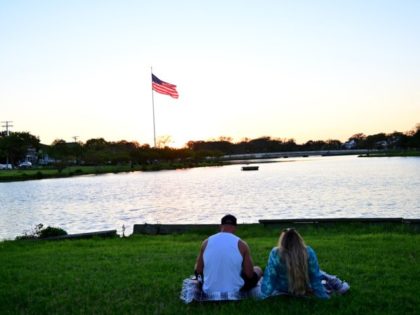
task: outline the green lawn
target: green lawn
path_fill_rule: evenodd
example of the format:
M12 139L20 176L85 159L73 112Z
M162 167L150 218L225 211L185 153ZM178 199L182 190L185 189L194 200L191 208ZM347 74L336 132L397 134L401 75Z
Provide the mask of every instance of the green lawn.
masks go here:
M54 178L58 178L75 176L97 174L116 173L138 171L152 171L167 170L187 168L198 167L215 166L222 165L222 162L213 161L209 162L163 162L154 164L136 165L132 165L127 164L123 165L110 165L88 166L72 166L66 167L60 170L56 168L51 168L45 167L22 169L4 170L0 170L0 182L5 182Z
M114 166L110 165L108 166L76 166L66 167L60 170L56 168L34 168L22 169L4 170L0 171L0 181L17 181L24 180L41 179L50 178L67 177L81 175L96 174L111 173L126 172L136 170L141 170L138 168L132 168L128 165Z
M415 227L400 225L341 224L325 226L303 226L298 228L308 244L316 250L321 268L348 281L352 287L349 294L324 301L313 298L304 299L277 297L262 301L248 300L237 302L183 304L179 297L182 280L192 274L194 262L202 240L212 231L160 236L135 236L127 238L62 241L8 241L0 243L0 314L300 314L417 314L420 303L420 236ZM255 263L264 267L270 250L277 243L279 228L264 228L259 225L239 229L238 235L244 238L250 246Z

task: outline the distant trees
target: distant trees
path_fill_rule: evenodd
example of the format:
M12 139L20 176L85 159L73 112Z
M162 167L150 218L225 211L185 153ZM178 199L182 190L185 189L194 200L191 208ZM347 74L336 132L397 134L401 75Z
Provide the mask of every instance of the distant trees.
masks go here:
M109 142L102 138L88 139L85 144L78 142L73 142L67 143L63 140L59 139L54 141L49 148L48 154L61 163L70 164L100 165L109 164L113 165L120 164L148 164L157 161L174 161L180 159L187 159L193 157L193 152L187 148L180 149L176 149L168 147L158 148L152 148L147 144L141 145L137 142L131 142L123 140L115 142Z
M414 129L408 132L409 139L408 139L407 143L409 147L411 147L420 148L420 123L418 123Z
M406 133L396 131L390 134L380 133L366 136L364 133L357 133L351 136L345 144L335 138L326 141L320 140L310 140L303 144L298 144L292 139L287 139L273 138L266 136L254 139L244 138L239 143L234 143L227 141L227 137L222 137L218 140L206 141L189 141L186 146L195 153L202 152L211 155L259 153L294 151L336 150L352 148L353 149L399 149L403 150L412 149L420 149L420 123L414 129Z
M379 134L371 135L370 135L364 138L364 146L368 149L383 149L386 144L387 138L386 134L384 133L377 133Z
M257 153L281 152L290 151L303 151L336 150L349 148L360 149L397 149L401 150L412 149L420 149L420 123L415 128L405 133L396 131L390 134L380 133L366 136L362 133L357 133L351 136L346 143L342 143L338 140L331 139L326 141L320 140L310 140L302 144L297 144L294 139L273 138L266 136L253 139L245 138L235 144L230 137L223 136L217 139L206 141L189 141L183 149L172 148L166 145L171 141L170 136L161 137L158 148L153 148L146 144L141 145L137 142L131 142L123 140L115 142L109 142L102 138L88 139L86 143L78 142L67 142L62 139L55 139L51 145L41 145L39 139L27 132L13 132L8 135L0 132L0 163L8 162L14 165L26 159L29 148L41 154L46 153L52 158L64 165L81 163L90 165L130 163L135 164L150 164L159 161L173 162L178 161L196 161L203 160L207 157L218 157L223 155Z
M40 142L39 138L32 135L28 132L10 132L10 134L2 133L0 136L0 163L6 163L6 161L12 164L18 164L18 162L25 160L28 152L28 148L32 148L37 151L38 151L40 147Z
M76 142L68 143L64 140L60 139L55 139L48 150L50 155L55 157L57 159L77 160L77 157L80 156L81 152L81 147L82 147L81 143Z
M398 149L402 150L415 149L420 149L420 124L417 124L415 128L405 133L395 131L389 134L381 133L376 134L367 136L362 133L358 133L350 137L348 141L354 141L356 145L355 148L360 149Z
M233 143L229 141L224 137L220 140L208 141L190 141L186 144L188 148L195 152L206 152L211 155L234 154L261 153L271 152L292 151L298 149L298 146L293 139L273 139L270 137L266 136L261 138L251 139L245 138L241 141L237 143Z
M318 141L309 140L309 141L302 145L301 146L302 149L306 151L321 150L338 150L342 147L342 143L338 140L326 140L328 141L316 140Z

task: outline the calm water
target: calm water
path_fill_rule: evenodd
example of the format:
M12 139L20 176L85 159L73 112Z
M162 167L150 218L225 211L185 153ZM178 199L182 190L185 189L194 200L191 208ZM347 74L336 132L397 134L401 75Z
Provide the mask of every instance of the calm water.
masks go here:
M133 224L150 223L218 223L221 216L227 213L236 214L239 222L254 223L260 219L342 217L391 217L420 218L420 158L358 158L354 156L339 157L319 157L288 159L279 159L277 163L260 164L260 171L242 172L239 165L191 169L185 170L102 175L8 183L0 183L0 239L11 238L30 230L38 223L62 227L70 233L74 233L110 229L117 229L120 234L122 225L128 226L127 233L131 232Z

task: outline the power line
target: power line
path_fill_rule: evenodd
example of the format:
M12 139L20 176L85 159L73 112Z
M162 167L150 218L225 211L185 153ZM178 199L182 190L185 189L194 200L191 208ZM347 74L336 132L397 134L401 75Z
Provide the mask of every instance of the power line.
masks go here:
M12 127L13 127L13 121L2 121L2 127L5 128L6 128L6 135L9 136L9 128Z

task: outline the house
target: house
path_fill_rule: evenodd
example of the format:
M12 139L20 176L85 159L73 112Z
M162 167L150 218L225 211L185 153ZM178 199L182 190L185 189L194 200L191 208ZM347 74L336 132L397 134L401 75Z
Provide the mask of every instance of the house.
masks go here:
M353 139L351 140L350 140L346 142L342 145L344 149L355 149L357 146L357 142Z

